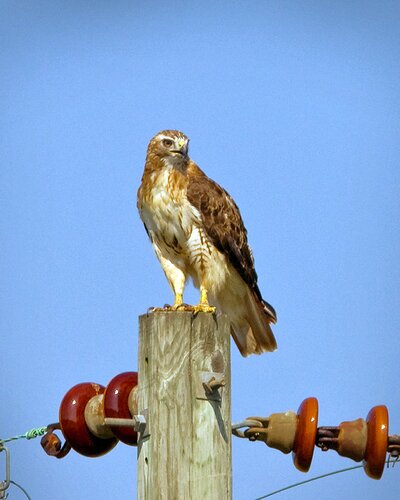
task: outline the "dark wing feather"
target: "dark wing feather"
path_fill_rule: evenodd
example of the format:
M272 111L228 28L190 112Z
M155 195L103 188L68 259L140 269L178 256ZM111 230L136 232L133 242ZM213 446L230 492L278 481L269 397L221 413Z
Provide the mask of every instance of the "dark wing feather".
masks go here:
M257 297L263 304L267 314L271 316L271 321L276 321L276 313L272 306L263 300L257 284L257 276L254 266L254 259L247 238L247 231L245 227L238 207L230 195L220 186L205 175L200 169L196 170L196 174L191 177L187 187L187 193L188 201L200 212L205 231L212 242L218 250L225 254L229 261L243 279L253 291Z

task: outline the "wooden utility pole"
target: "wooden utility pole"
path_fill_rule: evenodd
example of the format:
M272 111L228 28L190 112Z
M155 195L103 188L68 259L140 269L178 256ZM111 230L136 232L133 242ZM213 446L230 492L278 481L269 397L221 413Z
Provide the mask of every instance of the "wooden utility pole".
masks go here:
M140 317L139 338L139 367L138 412L146 417L146 429L140 433L138 448L138 500L231 500L231 416L230 393L230 324L226 317L217 318L212 314L200 313L195 316L189 312L172 312L154 312Z

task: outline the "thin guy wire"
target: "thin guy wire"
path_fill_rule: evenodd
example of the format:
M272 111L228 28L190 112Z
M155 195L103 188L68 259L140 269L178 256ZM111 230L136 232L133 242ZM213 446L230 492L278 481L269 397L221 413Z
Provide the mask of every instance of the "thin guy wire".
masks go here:
M12 480L10 480L10 483L13 484L13 485L18 487L26 496L28 500L32 500L30 496L26 490L20 485L14 481Z
M260 497L259 497L254 500L262 500L269 497L287 490L303 485L307 483L327 477L344 472L353 470L365 467L362 465L355 466L335 471L318 476L299 482L293 484L272 492ZM387 464L396 462L396 460L387 460Z

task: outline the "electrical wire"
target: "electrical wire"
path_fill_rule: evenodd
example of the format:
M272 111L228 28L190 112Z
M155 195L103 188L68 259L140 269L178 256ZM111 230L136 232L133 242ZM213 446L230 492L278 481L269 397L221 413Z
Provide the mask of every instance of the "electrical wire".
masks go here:
M0 444L10 442L15 440L24 439L30 440L44 435L45 434L47 430L47 426L45 427L41 427L32 429L22 434L12 437L5 439L0 439Z
M264 499L285 491L305 484L313 481L321 479L337 474L361 468L363 468L363 465L353 466L348 468L342 469L311 478L300 482L295 483L290 485L257 498L254 500L262 500ZM387 460L386 464L394 463L398 460Z
M28 500L32 500L27 491L20 485L14 481L12 480L10 480L10 483L19 488L26 496Z

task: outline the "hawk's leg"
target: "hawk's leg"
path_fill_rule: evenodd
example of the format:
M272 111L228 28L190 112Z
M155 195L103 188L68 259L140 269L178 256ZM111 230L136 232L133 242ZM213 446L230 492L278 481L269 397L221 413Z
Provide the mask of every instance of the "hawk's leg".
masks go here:
M154 307L150 308L152 312L163 311L167 311L186 310L187 306L183 304L183 294L186 278L183 272L168 259L164 257L158 247L154 245L157 256L159 259L165 274L170 285L174 293L174 302L173 306L167 305L167 304L163 307Z
M177 309L181 306L183 305L183 293L175 293L174 305L172 307L173 309Z
M212 306L209 305L208 300L208 292L206 288L202 285L200 287L200 303L193 308L193 309L195 313L202 312L215 313L216 311L216 307Z

